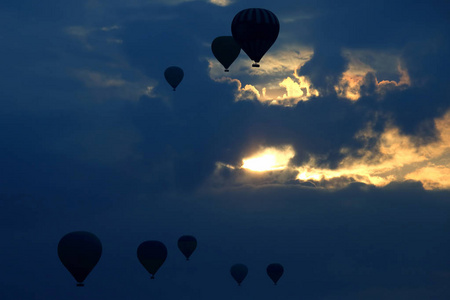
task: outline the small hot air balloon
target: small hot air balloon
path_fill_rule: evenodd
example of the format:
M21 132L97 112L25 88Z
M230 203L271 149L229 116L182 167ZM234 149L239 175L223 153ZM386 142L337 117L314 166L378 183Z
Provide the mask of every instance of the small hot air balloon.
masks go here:
M100 240L92 233L84 231L75 231L67 234L60 239L58 246L58 255L61 261L77 282L77 286L84 286L83 282L98 262L102 253L102 246Z
M248 8L250 9L245 9L236 14L232 22L231 28L233 37L247 55L255 62L252 66L255 67L259 67L259 63L261 59L274 43L278 36L280 28L279 22L275 14L268 10L260 8Z
M224 72L229 72L228 68L236 59L239 55L241 47L239 45L232 36L219 36L212 41L211 48L213 53L216 58L225 68Z
M146 270L152 275L150 279L154 279L154 276L158 270L163 264L167 257L167 249L165 245L161 242L157 241L145 241L138 246L137 252L137 256L139 260Z
M173 91L177 90L176 89L176 88L182 80L184 76L184 74L183 70L179 67L175 66L170 66L172 67L169 67L165 70L164 75L167 82L173 87Z
M240 286L243 280L244 280L248 273L248 268L243 264L236 264L231 267L230 272L232 276L238 284Z
M182 253L183 253L186 258L186 260L189 260L189 258L197 247L197 241L195 238L195 237L188 235L183 235L185 236L181 236L178 240L178 247Z
M274 283L276 285L278 281L281 277L283 275L284 269L282 265L278 263L271 263L273 264L269 264L267 268L267 273Z

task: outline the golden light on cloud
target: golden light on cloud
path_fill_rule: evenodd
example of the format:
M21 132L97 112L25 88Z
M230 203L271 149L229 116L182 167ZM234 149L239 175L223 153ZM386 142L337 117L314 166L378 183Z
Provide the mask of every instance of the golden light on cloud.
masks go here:
M303 48L297 45L292 45L276 52L266 54L261 62L261 68L251 68L251 62L242 51L240 57L230 68L229 77L224 76L223 68L214 58L207 58L209 65L209 74L211 79L218 82L233 82L237 83L237 90L234 97L236 101L252 99L256 99L261 102L273 105L293 106L300 101L307 101L313 96L318 96L318 91L313 88L311 83L306 76L298 76L297 72L306 62L312 58L313 52L311 48Z
M425 189L450 189L450 169L448 165L450 161L450 111L444 117L435 120L436 127L440 134L440 140L429 144L416 146L409 137L401 134L397 128L393 127L387 129L381 136L378 142L378 153L368 150L361 151L361 157L357 158L349 156L342 161L337 169L318 168L313 158L308 164L297 168L298 172L297 179L303 181L329 181L338 178L351 178L355 181L378 186L384 186L393 181L414 180L422 182ZM362 139L369 138L372 134L370 127L358 134L356 138ZM345 152L345 148L340 151Z
M425 189L430 189L428 190L437 189L450 189L450 168L446 166L439 166L429 165L431 166L424 167L416 170L406 175L404 179L409 179L419 181L421 181Z
M317 162L318 158L313 156L309 161L300 166L295 166L289 163L296 153L292 146L263 148L253 155L245 158L241 167L221 164L221 166L237 171L244 169L262 173L275 170L283 170L283 175L274 174L273 182L280 184L295 180L313 185L319 188L342 188L353 182L359 182L380 187L385 186L394 181L416 180L422 183L425 189L450 189L450 111L441 118L435 120L436 128L440 135L440 139L428 144L418 145L408 136L402 134L397 127L390 126L380 136L376 136L372 129L372 125L368 124L366 128L357 134L355 138L363 142L375 138L379 141L374 148L361 149L356 157L350 154L340 162L336 168L332 169L320 166ZM236 179L238 184L249 184L253 180L261 180L261 177L246 177L241 174ZM267 184L271 182L265 174L264 181L255 184ZM349 149L341 148L341 154L350 153Z
M368 73L374 74L375 91L378 95L382 95L386 93L386 91L394 89L403 89L409 87L411 83L409 75L405 67L403 67L400 60L397 56L390 54L365 50L352 50L348 49L343 51L343 55L348 59L349 63L348 68L342 75L341 81L335 87L338 96L355 101L361 97L361 87L364 83L365 78ZM392 80L385 80L381 78L377 78L375 75L378 71L386 73L394 73L399 77L398 81Z
M262 172L267 171L282 170L288 167L289 160L296 155L292 147L293 146L285 146L283 147L270 147L262 149L258 152L250 157L242 159L243 163L241 168L253 171Z

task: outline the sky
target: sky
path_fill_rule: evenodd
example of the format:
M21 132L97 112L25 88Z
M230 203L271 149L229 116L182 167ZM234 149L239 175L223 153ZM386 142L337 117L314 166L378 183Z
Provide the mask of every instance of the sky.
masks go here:
M0 299L301 299L326 300L349 299L450 299L450 100L450 58L450 4L446 1L417 1L245 0L137 0L19 1L6 0L0 2L0 80L0 230L2 237ZM255 69L243 50L227 74L211 52L211 44L216 36L231 35L231 21L240 10L257 6L272 11L280 21L280 36ZM93 232L104 245L101 259L80 289L57 257L57 243L66 233L81 230ZM137 247L145 240L159 240L167 246L169 256L152 281L136 257ZM188 263L177 247L178 237L193 234L199 243ZM170 66L182 67L185 76L175 93L165 80L163 71ZM229 273L231 265L245 263L250 272L239 288ZM265 272L269 263L282 263L285 272L275 287Z

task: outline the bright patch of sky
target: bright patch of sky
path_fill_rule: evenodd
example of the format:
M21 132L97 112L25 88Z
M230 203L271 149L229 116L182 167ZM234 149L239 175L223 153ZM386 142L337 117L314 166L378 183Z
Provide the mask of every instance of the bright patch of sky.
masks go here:
M397 128L389 126L379 139L377 147L373 150L361 149L358 158L349 155L343 159L337 168L333 169L321 167L317 164L318 157L312 156L308 162L299 166L290 165L289 161L295 154L295 150L291 146L277 147L263 147L253 155L243 159L243 166L227 166L221 163L220 167L228 167L232 169L246 169L252 171L263 172L281 170L290 170L292 173L284 178L285 182L296 180L300 182L311 182L315 187L334 188L341 188L353 182L359 182L382 187L394 181L414 180L422 182L425 189L450 189L450 169L448 165L450 161L450 112L443 117L435 120L435 124L441 138L432 144L418 146L407 136L401 134ZM359 132L355 138L362 140L370 138L373 134L370 123L367 128ZM279 174L273 174L273 182L279 183L280 179ZM348 150L342 147L341 151L344 155ZM264 184L268 183L271 179L265 179Z

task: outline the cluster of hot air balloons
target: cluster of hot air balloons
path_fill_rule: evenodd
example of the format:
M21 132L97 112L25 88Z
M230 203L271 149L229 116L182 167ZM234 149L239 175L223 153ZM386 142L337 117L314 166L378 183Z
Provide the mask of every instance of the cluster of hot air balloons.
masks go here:
M84 281L88 275L93 269L100 259L102 252L102 245L98 237L92 233L84 231L76 231L64 235L59 242L58 247L58 255L62 263L66 268L70 272L77 282L77 286L84 286ZM138 246L137 253L138 260L151 275L152 280L156 273L165 261L167 257L167 249L163 242L151 240L142 243ZM197 246L197 240L192 235L184 235L178 239L178 247L188 261Z
M235 15L231 25L232 36L220 36L214 39L211 45L211 49L215 57L224 67L226 72L239 55L241 48L254 62L252 67L259 67L260 60L273 44L278 36L280 27L279 22L275 14L268 10L260 8L249 8L241 11ZM77 281L77 286L84 286L83 282L98 262L102 253L102 246L100 241L94 234L84 231L70 232L60 240L58 247L58 254L61 261ZM138 246L137 253L138 259L153 278L155 274L167 258L167 249L164 244L158 241L145 241ZM174 91L184 78L184 72L179 66L169 66L164 73L165 78L172 87ZM178 242L178 247L188 260L198 244L195 238L191 236L182 236ZM246 276L248 271L246 265L238 264L231 267L231 274L239 285ZM276 283L283 273L283 267L278 264L272 264L267 267L267 272L271 279Z
M231 275L235 280L238 284L240 286L242 282L246 277L248 273L248 269L246 265L242 264L239 263L232 266L230 270ZM272 263L267 266L266 271L271 280L273 281L275 285L276 285L278 281L284 273L284 269L282 265L278 263Z
M98 237L92 233L85 231L76 231L64 235L59 242L58 247L58 255L62 263L77 281L77 286L84 286L84 281L99 261L102 253L102 245ZM162 242L154 240L141 242L137 249L137 255L138 259L143 266L151 275L152 280L156 274L167 258L167 248ZM196 238L190 235L183 235L178 240L178 248L188 261L198 245ZM231 275L236 281L239 286L248 274L248 268L243 264L236 264L231 267L230 271ZM266 271L268 275L276 285L284 271L283 266L277 263L269 264Z
M239 55L241 49L248 55L250 59L254 61L252 67L260 67L259 63L263 56L275 42L279 34L280 26L278 19L274 13L266 9L258 8L251 8L243 10L236 14L232 21L231 28L232 36L220 36L214 39L211 45L211 49L215 57L225 68L224 72L229 72L229 68ZM167 81L173 88L174 91L183 78L184 74L183 70L179 67L175 66L171 66L165 70L164 74Z

